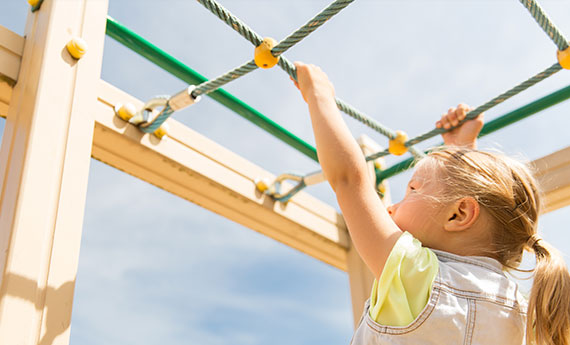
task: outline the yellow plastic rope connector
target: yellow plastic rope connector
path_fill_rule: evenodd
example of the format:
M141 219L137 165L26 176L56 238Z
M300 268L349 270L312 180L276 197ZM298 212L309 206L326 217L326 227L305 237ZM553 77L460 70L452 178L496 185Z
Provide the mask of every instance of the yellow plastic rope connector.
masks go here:
M254 55L254 60L257 66L261 68L266 69L270 68L276 65L280 57L276 57L270 52L277 43L277 41L269 37L263 39L261 44L255 48Z
M88 48L87 44L82 38L78 37L74 37L68 42L66 46L68 51L69 51L70 55L76 59L81 59L85 54Z
M152 133L158 138L161 139L168 134L168 125L165 123L162 125L156 130Z
M126 103L128 104L117 104L115 107L115 112L117 116L118 116L125 121L129 121L136 113L136 109L134 105L130 103Z
M401 131L396 131L396 137L393 139L389 141L389 147L388 149L391 154L396 155L402 155L408 151L408 149L405 145L405 143L408 139L408 135L405 132Z
M557 54L558 61L561 66L565 69L570 70L570 47L569 47L563 51L558 51Z
M30 0L26 1L28 2L30 6L34 7L41 1L39 0Z

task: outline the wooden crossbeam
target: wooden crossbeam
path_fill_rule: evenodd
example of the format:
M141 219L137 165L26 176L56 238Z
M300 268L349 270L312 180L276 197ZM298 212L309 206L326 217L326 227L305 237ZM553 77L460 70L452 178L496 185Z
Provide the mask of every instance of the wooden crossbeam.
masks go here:
M114 104L129 102L140 108L143 103L103 81L99 84L98 103L94 113L96 121L92 157L232 220L343 270L347 270L346 255L348 244L348 234L342 217L331 207L305 193L300 193L287 204L277 203L272 199L256 190L254 182L256 178L274 179L273 175L176 121L168 120L170 128L167 139L160 140L152 135L146 135L133 126L114 116Z

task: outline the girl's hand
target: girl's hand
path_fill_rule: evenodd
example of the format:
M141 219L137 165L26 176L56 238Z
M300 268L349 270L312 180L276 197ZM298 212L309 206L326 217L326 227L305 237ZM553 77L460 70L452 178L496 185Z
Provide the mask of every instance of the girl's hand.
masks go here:
M298 83L291 78L297 88L300 90L304 100L308 103L314 99L314 97L330 97L334 100L334 89L333 85L329 80L326 74L317 66L310 64L305 64L301 62L294 62L297 72Z
M445 146L462 146L476 149L477 146L476 139L484 124L484 114L482 113L474 119L467 121L460 126L442 134ZM467 113L474 109L464 104L460 104L455 108L450 108L446 114L442 115L441 119L435 123L436 128L441 128L448 129L457 126L465 117Z

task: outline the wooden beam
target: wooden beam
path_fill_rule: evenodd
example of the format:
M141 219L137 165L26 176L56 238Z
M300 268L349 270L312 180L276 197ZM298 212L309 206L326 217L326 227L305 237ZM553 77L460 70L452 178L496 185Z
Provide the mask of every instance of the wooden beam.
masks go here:
M99 85L99 101L94 111L96 122L92 156L105 163L259 232L342 270L346 270L346 253L348 246L347 231L342 217L331 207L305 193L300 193L285 205L275 202L269 197L257 191L254 182L256 178L274 179L273 175L176 121L168 120L170 128L167 139L160 140L152 135L145 135L136 128L115 116L113 106L119 103L132 103L137 107L142 107L142 102L102 81Z
M5 84L17 79L12 95L6 95L6 85L2 87L3 100L10 99L0 153L0 344L39 345L66 345L69 341L72 304L79 252L94 122L90 114L96 102L96 87L100 77L107 10L107 0L45 0L40 10L29 14L25 31L26 40L23 53L19 51L23 40L1 30L2 44L10 49L1 53L7 64L0 63ZM74 35L82 38L90 45L87 54L79 61L72 58L64 47ZM14 48L3 39L11 35Z
M537 176L545 197L545 205L542 213L547 213L569 205L570 205L570 146L532 162L537 172Z

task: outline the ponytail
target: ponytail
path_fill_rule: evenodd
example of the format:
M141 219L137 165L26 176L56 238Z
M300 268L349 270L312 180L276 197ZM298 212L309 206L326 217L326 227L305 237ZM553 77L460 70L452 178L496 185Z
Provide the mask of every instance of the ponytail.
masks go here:
M536 266L534 276L534 281L531 291L527 314L526 340L528 345L570 345L570 275L560 254L537 235L533 234L529 239L526 246L536 254Z

